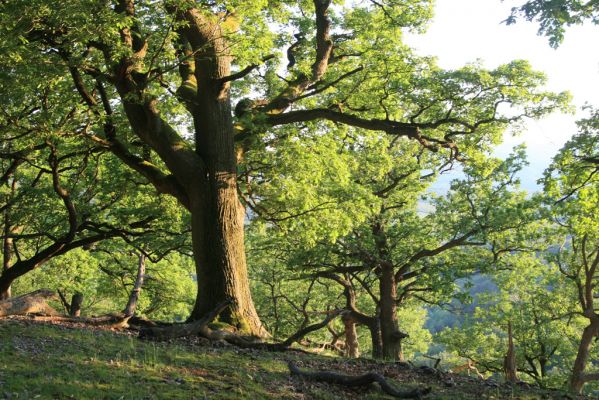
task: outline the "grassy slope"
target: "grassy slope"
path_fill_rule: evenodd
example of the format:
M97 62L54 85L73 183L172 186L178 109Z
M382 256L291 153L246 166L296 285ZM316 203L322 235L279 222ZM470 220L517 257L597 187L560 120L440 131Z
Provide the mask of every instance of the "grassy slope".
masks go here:
M43 399L64 398L87 399L259 399L263 398L286 399L389 399L375 387L351 390L333 385L305 382L300 378L288 376L286 360L294 360L301 366L314 369L329 369L357 374L374 369L392 379L392 383L406 388L421 384L434 387L429 399L499 399L508 398L535 399L564 398L562 393L530 391L522 392L507 386L491 387L468 377L455 377L456 387L447 388L435 377L424 375L418 370L401 370L392 364L373 364L368 361L347 361L331 358L300 354L296 352L272 353L217 346L196 340L177 343L142 342L131 336L96 330L77 329L19 321L0 321L0 398L38 398Z

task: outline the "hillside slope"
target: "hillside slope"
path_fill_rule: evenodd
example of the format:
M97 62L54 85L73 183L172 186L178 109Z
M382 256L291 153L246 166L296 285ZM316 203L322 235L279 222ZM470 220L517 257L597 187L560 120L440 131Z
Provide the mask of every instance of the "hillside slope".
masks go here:
M413 368L405 365L376 363L368 360L350 360L305 354L293 351L278 353L241 349L219 343L212 343L199 339L162 343L141 341L130 334L40 323L21 319L0 320L0 398L15 399L54 399L59 398L92 399L391 399L374 384L369 387L352 389L336 385L311 382L289 374L286 362L291 361L306 370L330 370L351 374L375 371L387 377L393 386L404 389L429 386L433 389L426 399L572 399L576 397L559 392L495 384L468 377L437 372L431 369Z

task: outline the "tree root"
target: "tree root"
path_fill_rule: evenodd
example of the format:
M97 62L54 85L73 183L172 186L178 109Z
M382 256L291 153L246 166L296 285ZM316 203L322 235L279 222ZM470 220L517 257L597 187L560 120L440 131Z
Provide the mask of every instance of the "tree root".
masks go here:
M141 327L139 337L146 339L166 340L195 335L200 335L210 340L217 341L225 341L238 347L252 349L270 351L284 351L289 350L291 345L300 340L308 334L324 327L341 313L341 310L330 313L324 320L318 323L307 326L301 329L284 341L276 343L270 343L261 341L254 337L248 336L243 336L236 333L223 330L217 330L211 329L208 325L223 311L230 305L229 300L220 304L203 318L194 322L182 324L176 324L169 326L155 326Z
M142 328L139 333L139 337L147 339L168 340L192 335L203 334L204 330L207 329L207 325L211 322L223 311L230 305L231 301L224 301L204 317L199 320L189 323L159 327L161 326Z
M309 380L328 383L338 384L350 387L369 385L376 382L386 394L397 398L414 399L420 399L431 392L431 387L412 389L414 390L402 391L398 390L389 384L383 376L377 373L372 372L356 376L341 374L329 371L322 371L314 372L302 371L294 364L291 361L287 363L291 374L299 376Z

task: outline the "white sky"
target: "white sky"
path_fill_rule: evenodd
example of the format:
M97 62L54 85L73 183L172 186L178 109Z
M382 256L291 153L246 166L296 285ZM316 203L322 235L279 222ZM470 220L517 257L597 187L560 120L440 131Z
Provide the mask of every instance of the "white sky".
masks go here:
M437 56L440 67L456 68L480 58L486 67L492 68L515 59L527 59L535 69L545 72L548 77L548 88L557 91L570 90L578 109L587 102L599 108L599 26L587 25L568 28L564 41L558 49L550 48L546 37L537 36L538 24L522 21L510 26L501 23L510 13L511 8L524 2L511 0L437 0L434 19L425 35L408 35L405 40L421 54ZM497 155L505 155L515 145L523 142L527 143L530 166L521 175L523 187L529 190L536 190L536 181L550 162L551 158L576 131L574 121L584 115L579 112L577 116L556 114L539 121L529 121L526 132L517 137L506 136L505 142L497 151Z

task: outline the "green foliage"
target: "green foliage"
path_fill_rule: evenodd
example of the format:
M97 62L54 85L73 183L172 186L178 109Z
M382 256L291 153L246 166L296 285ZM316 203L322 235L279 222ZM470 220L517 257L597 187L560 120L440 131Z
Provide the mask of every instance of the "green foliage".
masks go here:
M62 292L69 303L74 293L79 292L84 295L82 315L97 315L121 311L127 303L137 273L137 256L131 252L124 252L118 249L123 244L113 244L111 251L96 249L92 251L76 250L50 260L43 269L37 269L17 280L13 288L13 295L24 294L43 287ZM174 253L155 263L147 261L145 280L135 314L152 319L163 320L184 320L190 312L195 296L195 287L192 277L193 263L190 258Z
M549 37L549 42L552 47L557 47L563 41L565 31L568 26L581 24L588 20L594 24L599 24L599 3L594 0L531 0L518 7L513 7L511 15L506 19L507 24L512 24L516 22L518 17L522 17L529 21L536 21L540 25L538 33Z
M545 387L561 387L568 377L569 371L568 366L572 363L576 353L575 344L584 321L577 317L573 318L573 293L565 284L558 269L544 263L534 255L514 254L504 261L504 270L495 274L493 278L498 290L478 295L478 305L472 314L466 317L461 326L445 330L438 335L437 340L446 346L446 349L462 357L476 361L479 370L499 374L503 369L503 358L507 351L507 325L511 322L516 352L517 367L522 379L535 382Z

